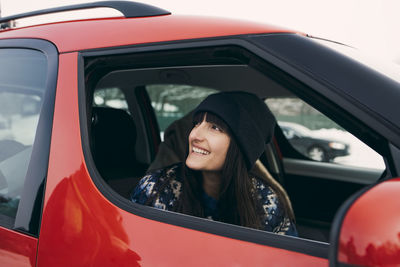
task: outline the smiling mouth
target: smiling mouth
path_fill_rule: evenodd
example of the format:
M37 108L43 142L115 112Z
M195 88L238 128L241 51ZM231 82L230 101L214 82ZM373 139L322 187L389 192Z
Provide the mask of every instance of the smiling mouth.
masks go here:
M192 151L199 154L206 155L210 154L211 153L207 151L196 147L194 147L193 146Z

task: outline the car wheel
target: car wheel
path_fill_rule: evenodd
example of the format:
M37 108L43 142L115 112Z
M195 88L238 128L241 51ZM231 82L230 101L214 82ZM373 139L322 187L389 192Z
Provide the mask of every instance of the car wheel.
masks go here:
M308 149L308 157L314 160L319 161L327 161L326 153L324 149L318 146L312 146L312 147Z

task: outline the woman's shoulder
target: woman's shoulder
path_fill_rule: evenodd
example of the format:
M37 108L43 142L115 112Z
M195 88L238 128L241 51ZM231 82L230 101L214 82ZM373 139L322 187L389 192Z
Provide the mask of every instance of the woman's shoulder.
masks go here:
M182 164L176 164L160 169L154 170L150 172L143 176L134 190L131 196L131 200L136 203L143 204L147 203L149 198L152 198L158 194L158 197L166 195L170 195L171 192L178 194L178 190L180 193L181 183L181 178L178 174L182 168Z
M294 222L287 216L284 205L280 200L276 192L267 182L262 179L252 176L253 192L258 203L261 207L262 216L263 220L262 222L265 230L280 234L288 235L297 236L297 231Z
M181 164L177 163L179 164L175 164L159 169L153 170L147 173L143 176L139 182L139 184L142 184L152 182L162 182L166 180L167 179L180 179L177 175L181 168Z
M269 220L274 216L281 216L282 204L279 199L276 193L271 186L261 179L254 176L251 177L253 188L252 190L256 200L261 207L263 211Z
M181 168L182 164L183 163L174 163L176 164L169 165L162 168L156 169L151 171L147 173L147 175L151 174L160 173L169 173L174 172L178 169Z
M260 178L255 176L251 176L252 186L253 184L253 190L256 195L261 195L263 199L269 195L275 195L276 197L276 193L275 191L267 182Z

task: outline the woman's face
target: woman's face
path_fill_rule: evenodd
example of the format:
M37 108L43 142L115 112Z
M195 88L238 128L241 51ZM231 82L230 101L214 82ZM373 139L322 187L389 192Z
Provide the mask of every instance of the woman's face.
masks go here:
M227 133L222 130L219 126L214 123L206 121L206 114L202 121L196 124L190 133L189 138L189 153L186 161L186 165L193 170L206 171L220 171L223 167L230 142L230 138Z

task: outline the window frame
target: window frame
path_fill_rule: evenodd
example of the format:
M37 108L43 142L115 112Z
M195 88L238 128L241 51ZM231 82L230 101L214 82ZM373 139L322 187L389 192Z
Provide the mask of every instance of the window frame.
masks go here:
M143 44L123 47L100 49L80 51L78 57L78 73L79 107L82 144L85 159L88 170L95 184L104 195L108 199L115 205L124 210L136 215L153 220L204 232L264 245L293 251L327 259L328 255L329 244L317 241L278 235L271 233L261 231L190 216L177 213L159 210L149 207L133 203L117 194L106 184L97 171L90 153L87 109L88 107L87 100L88 96L85 86L85 60L100 56L106 56L121 55L129 53L133 54L137 53L170 51L191 48L204 48L234 45L248 51L252 54L261 58L270 65L268 71L273 71L278 75L277 79L284 77L285 86L295 83L300 89L294 93L308 103L312 101L315 106L315 101L324 100L321 105L328 103L329 108L336 105L325 98L327 96L321 96L312 90L312 96L304 93L303 88L310 88L302 82L294 80L298 78L298 73L293 74L290 64L282 60L255 44L250 42L248 36L233 36L231 37L209 38L197 40L188 40L150 44ZM310 86L316 86L316 82L305 75L306 74L300 74L301 79L305 77L309 80ZM326 86L326 84L317 84L318 87ZM288 76L292 76L292 79L287 79Z
M23 39L10 39L0 40L0 48L11 48L35 50L44 54L47 60L47 73L41 109L30 160L15 220L11 224L1 226L27 234L38 238L39 234L43 204L45 182L47 175L53 119L58 68L58 49L51 43L41 39Z

